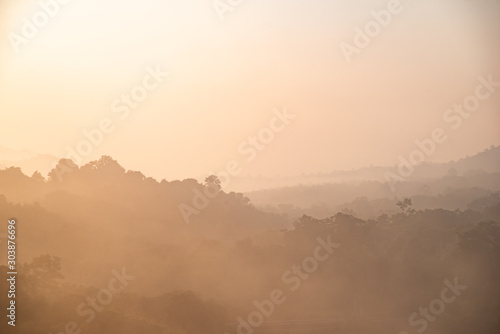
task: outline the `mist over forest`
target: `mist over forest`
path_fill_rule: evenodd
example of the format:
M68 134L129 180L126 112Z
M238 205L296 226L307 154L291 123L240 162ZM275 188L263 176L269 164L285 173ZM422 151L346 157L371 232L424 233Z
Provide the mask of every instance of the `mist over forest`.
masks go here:
M291 330L307 333L402 333L496 333L500 328L500 287L500 181L499 148L495 147L447 166L449 170L432 178L429 171L399 184L393 193L386 183L378 181L332 183L271 189L248 193L226 192L216 176L209 177L202 183L195 180L158 181L137 171L126 170L108 155L79 167L63 158L45 179L39 172L27 177L17 166L0 170L0 220L16 219L19 244L18 312L21 319L16 326L17 333L215 333L275 333ZM2 281L2 289L7 289L7 281ZM434 170L443 170L445 166L437 165ZM6 308L6 295L1 308Z
M500 334L500 0L246 0L0 0L0 334Z

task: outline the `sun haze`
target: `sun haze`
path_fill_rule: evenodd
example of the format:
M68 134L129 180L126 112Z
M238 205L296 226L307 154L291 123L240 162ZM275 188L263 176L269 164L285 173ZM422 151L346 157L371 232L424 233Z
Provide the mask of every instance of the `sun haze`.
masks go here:
M26 149L59 157L68 157L68 147L75 149L84 138L83 132L98 128L101 119L111 119L115 127L81 159L83 164L105 154L113 156L129 169L141 170L152 177L170 179L205 176L211 171L223 169L229 160L244 162L243 175L291 175L398 163L398 156L406 155L415 148L415 140L429 138L434 128L445 128L448 139L428 160L442 162L459 158L500 142L499 115L495 108L500 100L500 94L494 94L455 132L443 118L445 112L474 92L479 76L491 76L500 82L498 1L439 1L401 2L398 13L392 15L390 23L348 62L341 48L342 42L355 46L356 30L374 19L372 13L387 9L388 1L313 1L299 0L271 2L245 1L230 10L216 7L209 1L75 1L60 5L53 18L25 42L13 41L13 35L22 36L26 17L30 22L41 8L37 1L7 1L2 3L2 35L0 86L0 107L2 111L1 142L16 150ZM274 110L285 108L296 117L250 164L237 148L270 123ZM112 104L143 81L148 69L158 67L170 74L122 120Z

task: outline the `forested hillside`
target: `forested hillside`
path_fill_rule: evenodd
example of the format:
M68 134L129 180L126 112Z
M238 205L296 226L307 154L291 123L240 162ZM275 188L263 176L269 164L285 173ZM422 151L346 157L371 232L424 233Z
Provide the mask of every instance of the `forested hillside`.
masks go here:
M223 192L215 178L208 178L205 185L193 180L160 182L133 171L126 171L109 156L81 167L74 166L60 181L54 176L47 180L36 174L29 178L14 167L0 171L0 220L16 219L20 267L18 304L19 324L16 328L17 333L63 333L78 328L90 333L213 333L258 331L261 324L251 316L257 310L265 322L276 323L300 320L345 319L329 328L342 328L346 333L369 328L371 333L381 333L429 329L429 333L497 333L500 329L500 288L500 202L498 193L472 200L464 210L416 209L411 200L387 201L395 213L368 219L359 218L355 211L336 213L324 219L304 215L289 225L288 216L266 213L257 209L241 194ZM193 200L197 193L215 190L217 194L186 221L182 204L195 208ZM419 310L446 295L445 310L427 316ZM449 285L455 286L456 295L441 293ZM271 312L268 300L276 300ZM8 288L7 281L3 281L2 291Z

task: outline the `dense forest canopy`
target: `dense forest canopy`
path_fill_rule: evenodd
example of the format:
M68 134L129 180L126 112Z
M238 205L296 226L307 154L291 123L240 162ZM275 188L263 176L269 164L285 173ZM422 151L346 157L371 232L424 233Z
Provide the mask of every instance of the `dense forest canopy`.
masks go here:
M18 227L19 259L23 264L19 271L19 333L61 333L80 330L90 333L213 333L258 331L261 324L250 316L260 306L263 321L277 324L299 319L351 319L346 323L336 324L346 331L370 329L372 333L407 331L414 332L429 327L429 333L496 333L500 328L498 313L500 309L500 200L498 192L475 188L464 194L463 188L447 188L447 194L433 197L458 203L462 209L418 208L414 204L420 197L378 199L392 212L378 215L358 215L355 205L326 217L305 215L292 219L297 209L276 211L255 207L244 194L223 191L216 177L210 177L202 184L193 179L159 182L136 171L127 171L111 158L105 157L80 167L74 165L58 180L55 169L47 180L37 173L30 177L23 174L19 168L8 168L0 171L0 214L2 222L15 217ZM447 304L444 315L426 318L419 310L438 297L447 284L461 287L453 303ZM180 209L182 203L199 211L186 222ZM212 194L205 206L196 208L195 194ZM269 316L264 315L271 305L265 303L276 299ZM456 198L465 198L471 202L465 204ZM335 248L318 248L329 243ZM356 200L367 205L369 199ZM2 281L2 292L8 281Z

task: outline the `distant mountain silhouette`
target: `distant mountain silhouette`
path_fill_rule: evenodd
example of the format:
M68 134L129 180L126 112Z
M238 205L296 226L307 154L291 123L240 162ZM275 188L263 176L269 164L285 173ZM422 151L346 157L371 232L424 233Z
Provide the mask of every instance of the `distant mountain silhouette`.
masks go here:
M19 151L0 146L0 169L11 167L20 167L25 174L32 175L36 171L40 172L43 175L47 175L50 170L51 170L60 158L46 154L40 154L27 150L23 150Z
M235 177L231 185L231 190L235 190L246 192L301 185L316 185L328 183L359 182L371 181L386 182L385 173L390 172L397 174L397 166L372 166L348 171L333 171L329 173L305 174L295 176L283 177ZM485 172L489 173L500 172L500 146L492 146L472 156L468 156L458 160L445 163L429 163L425 162L415 167L415 172L410 179L438 178L444 177L450 173L457 173L457 175L474 174Z
M459 160L455 162L451 162L445 165L451 168L455 168L459 172L464 173L468 171L482 170L486 172L500 172L500 146L491 146L491 147L471 157L466 157Z
M397 173L397 166L372 166L348 171L333 171L329 173L304 174L295 176L279 177L267 177L263 176L255 177L246 176L234 177L227 190L232 191L246 192L299 185L310 185L330 183L374 181L385 182L385 172ZM500 172L500 146L492 146L472 156L464 157L458 160L445 163L423 163L417 167L415 172L410 179L433 178L440 178L452 173L457 173L457 175ZM20 167L24 174L31 175L38 170L44 177L53 169L59 158L45 154L38 154L29 150L17 151L0 146L0 169L11 167Z
M11 160L15 161L19 160L23 160L35 157L37 153L27 150L22 150L20 151L7 148L3 146L0 146L0 160Z

